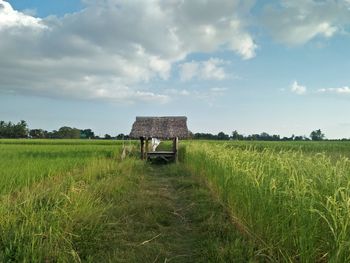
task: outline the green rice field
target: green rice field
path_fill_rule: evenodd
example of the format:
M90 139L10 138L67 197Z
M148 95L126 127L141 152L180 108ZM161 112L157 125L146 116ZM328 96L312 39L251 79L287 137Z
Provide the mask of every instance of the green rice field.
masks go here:
M180 141L179 164L154 165L138 160L138 141L74 140L0 140L0 262L350 262L350 142L264 142L220 141ZM170 145L161 142L160 148L165 149Z
M197 142L191 142L186 145L185 163L192 173L200 175L214 193L226 206L235 222L243 232L261 248L260 252L266 255L269 260L280 262L350 262L350 177L349 144L341 142L326 142L278 143L258 142L254 143L238 142L229 143Z

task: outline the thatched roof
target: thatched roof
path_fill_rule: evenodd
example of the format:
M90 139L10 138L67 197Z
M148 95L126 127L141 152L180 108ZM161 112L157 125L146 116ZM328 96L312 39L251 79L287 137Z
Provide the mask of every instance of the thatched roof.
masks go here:
M136 117L136 121L134 122L130 136L132 138L141 138L139 137L152 138L167 139L176 137L183 138L189 138L189 132L187 126L187 117L180 117Z

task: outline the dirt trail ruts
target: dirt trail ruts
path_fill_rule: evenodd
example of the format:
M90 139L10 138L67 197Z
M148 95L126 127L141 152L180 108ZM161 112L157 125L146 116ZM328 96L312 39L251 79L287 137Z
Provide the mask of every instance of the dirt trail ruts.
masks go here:
M242 240L222 207L214 200L206 187L199 183L197 178L191 175L178 165L152 166L148 165L140 185L138 191L130 202L131 207L128 218L128 226L132 225L135 235L127 238L130 245L129 250L123 253L123 262L243 262L249 261L247 255L249 254Z

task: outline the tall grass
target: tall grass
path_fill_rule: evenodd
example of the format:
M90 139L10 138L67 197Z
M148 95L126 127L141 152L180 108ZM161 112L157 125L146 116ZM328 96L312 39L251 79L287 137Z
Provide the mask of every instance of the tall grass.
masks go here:
M233 259L244 262L254 257L254 251L234 229L221 205L211 199L210 193L179 165L160 166L152 166L133 158L121 158L121 145L82 144L71 141L57 145L55 141L38 141L34 144L13 141L10 143L0 144L2 165L2 171L0 181L3 185L0 195L0 262L195 262L227 262ZM179 154L184 157L184 148L181 148Z
M133 160L124 162L120 164L110 160L95 160L83 170L59 175L24 188L17 192L2 196L0 206L0 227L1 231L0 240L0 262L99 262L108 261L109 253L114 250L113 243L116 239L116 233L115 225L119 219L115 214L119 217L124 207L120 204L125 200L124 193L128 194L134 187L136 182L140 176L138 170L132 168L139 164Z
M0 140L0 262L97 262L116 261L118 255L128 253L129 241L122 239L134 233L144 231L143 224L139 230L129 223L135 213L141 215L149 213L143 204L153 200L143 200L145 194L150 191L142 180L145 164L132 158L126 158L123 162L119 161L123 142L106 141L52 140ZM239 229L257 245L260 259L263 255L269 261L290 262L350 262L350 161L346 157L350 151L339 142L319 143L265 143L188 141L179 151L179 158L188 170L201 177L227 208ZM185 178L178 180L175 175L170 180L186 184ZM155 209L153 217L166 211ZM156 201L165 202L161 194ZM159 173L159 178L153 175L154 179L165 180ZM188 205L199 200L188 199ZM131 218L125 218L125 210ZM173 165L168 169L177 169ZM203 205L203 210L210 209ZM232 243L232 250L237 246Z
M224 145L226 149L236 148L244 150L247 149L253 149L259 151L264 151L265 149L269 149L277 152L289 150L294 151L301 151L305 154L325 153L333 158L347 157L350 158L350 142L346 141L238 141L232 140L234 141L200 141L212 144L219 144Z
M9 144L0 144L0 238L0 262L100 262L107 261L115 247L116 235L120 230L115 227L119 218L125 209L126 202L133 190L137 189L137 182L142 174L142 163L133 159L128 159L122 162L118 161L121 151L121 145L82 145L78 144L64 145L52 145L48 142L39 141L34 145L14 141Z
M346 158L341 158L336 161L325 154L309 153L305 154L300 150L291 150L257 149L253 147L233 147L229 144L194 142L189 142L186 147L185 164L191 171L205 177L209 186L228 207L237 224L245 231L247 235L254 239L267 257L276 261L295 262L350 262L350 161Z

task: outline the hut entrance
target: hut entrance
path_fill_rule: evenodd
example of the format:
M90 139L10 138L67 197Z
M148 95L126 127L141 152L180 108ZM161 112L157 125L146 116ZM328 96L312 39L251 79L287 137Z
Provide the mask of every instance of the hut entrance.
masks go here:
M177 161L178 157L178 140L184 138L188 138L189 132L187 126L187 117L136 117L136 121L134 122L130 136L131 138L140 139L140 145L141 159L151 160L156 159L161 159L167 162L172 161ZM154 138L166 140L172 139L172 147L171 151L155 151L154 149L150 150L150 140Z

